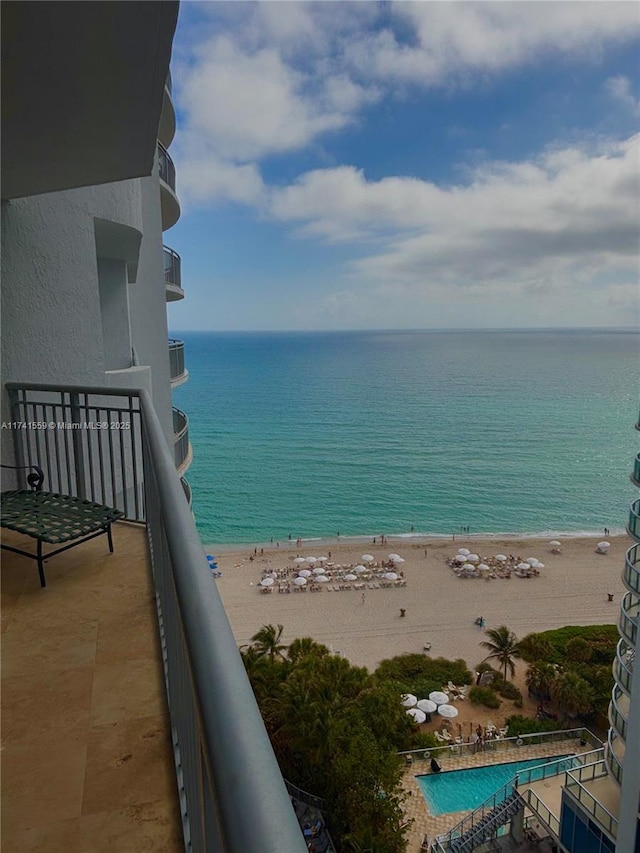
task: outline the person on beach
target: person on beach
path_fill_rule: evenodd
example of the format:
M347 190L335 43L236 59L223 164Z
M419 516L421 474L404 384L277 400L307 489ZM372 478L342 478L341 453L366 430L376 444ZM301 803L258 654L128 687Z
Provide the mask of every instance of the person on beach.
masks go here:
M362 603L364 606L365 602L365 592L362 592Z

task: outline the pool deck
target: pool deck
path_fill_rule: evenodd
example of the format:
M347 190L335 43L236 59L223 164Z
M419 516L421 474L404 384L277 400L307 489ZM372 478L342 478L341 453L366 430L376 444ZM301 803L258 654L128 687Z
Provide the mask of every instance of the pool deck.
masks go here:
M401 785L407 795L404 805L405 816L412 822L406 836L408 840L407 852L420 851L425 834L431 840L437 836L446 833L472 810L436 815L431 814L416 778L429 772L429 760L415 762L406 768ZM496 753L482 752L474 755L466 753L462 755L438 759L443 766L443 772L458 770L537 758L560 757L565 755L589 751L593 747L587 746L581 747L576 739L568 739L564 741L522 746ZM543 781L549 784L548 798L541 790L536 792L553 813L559 815L559 794L564 778L564 773Z

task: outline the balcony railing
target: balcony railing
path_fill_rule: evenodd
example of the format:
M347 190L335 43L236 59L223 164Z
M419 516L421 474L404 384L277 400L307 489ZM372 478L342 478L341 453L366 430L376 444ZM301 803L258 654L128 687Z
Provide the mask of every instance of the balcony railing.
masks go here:
M609 769L610 773L617 782L622 784L623 772L623 764L616 754L614 746L616 742L621 743L612 729L608 729L607 748L605 754L605 761Z
M635 545L628 550L625 556L625 567L623 571L623 580L628 589L636 595L640 595L640 545Z
M638 622L640 611L640 603L637 597L631 593L627 593L622 600L619 620L618 625L619 632L630 645L635 648L638 630Z
M146 522L153 582L155 589L169 712L173 736L180 811L182 816L186 851L232 853L305 853L306 847L221 601L161 427L148 392L127 389L9 384L13 420L78 424L78 428L60 428L14 431L17 464L39 465L45 473L44 488L111 504L123 510L128 520ZM96 423L129 423L129 429L96 429Z
M182 288L181 281L181 259L179 254L169 247L163 246L164 266L164 270L165 284L171 286L178 288Z
M640 487L640 453L638 453L635 458L634 467L633 473L631 478L633 483L639 487Z
M616 657L613 664L613 676L616 681L629 696L631 692L633 677L633 668L635 656L635 650L629 647L625 639L619 639L616 650Z
M587 813L591 814L596 820L614 839L617 835L618 820L606 809L601 804L588 790L585 785L593 780L604 778L607 774L606 765L602 760L576 770L568 771L566 778L566 790L580 803Z
M189 433L189 424L187 415L180 409L173 407L172 413L173 417L174 447L175 465L176 469L182 473L190 454Z
M171 188L175 194L176 188L176 175L174 163L167 151L161 143L158 143L159 177Z
M170 380L173 388L185 382L188 378L188 372L185 367L184 346L184 342L174 339L169 339L169 356Z
M628 531L635 539L640 541L640 500L636 500L631 505L630 510Z
M190 485L187 480L182 476L180 481L189 507L193 506L192 505L192 493Z
M609 721L620 738L626 742L628 730L628 724L627 715L624 711L629 702L628 698L617 685L613 685L612 696L609 706Z

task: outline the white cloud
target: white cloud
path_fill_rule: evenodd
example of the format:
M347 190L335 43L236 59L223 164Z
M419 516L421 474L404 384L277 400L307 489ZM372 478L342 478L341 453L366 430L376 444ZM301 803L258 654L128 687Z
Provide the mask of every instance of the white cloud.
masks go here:
M640 100L633 93L630 80L626 77L621 75L609 78L605 81L605 89L612 98L633 116L640 116Z
M626 275L627 282L637 276L638 224L640 220L640 178L637 167L639 135L621 143L613 143L597 153L578 149L550 150L535 161L516 163L488 163L477 169L469 184L443 188L418 179L389 178L369 183L363 172L350 167L313 171L283 190L271 190L270 212L273 217L296 225L303 234L321 235L329 241L360 240L363 257L352 266L353 275L370 286L401 287L432 295L445 287L486 293L545 292L577 285L586 288Z

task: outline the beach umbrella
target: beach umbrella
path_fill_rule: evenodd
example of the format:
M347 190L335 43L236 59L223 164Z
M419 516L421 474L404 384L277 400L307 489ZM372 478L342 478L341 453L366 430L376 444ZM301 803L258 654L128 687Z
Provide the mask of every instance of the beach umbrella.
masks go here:
M499 555L495 555L495 559L501 562L503 562L507 561L507 556L502 554L497 554Z
M424 712L428 714L435 712L437 707L436 703L429 699L420 699L417 703L417 708Z
M316 558L317 562L326 562L328 559L328 557L326 556L320 556Z
M454 562L459 563L465 563L466 561L466 556L462 554L459 553L453 558Z
M397 573L393 572L388 572L383 575L385 579L393 581L398 579L398 577Z
M314 564L316 561L317 563L317 558L314 556L309 556L305 558L305 562L309 564Z
M359 574L360 574L369 570L364 566L362 565L357 565L354 569L355 572Z
M561 547L561 542L557 540L553 540L548 544L554 549L556 549Z
M401 564L405 562L405 559L401 557L396 557L396 558L393 562L397 564Z
M372 555L368 554L364 554L361 558L363 562L367 562L368 563L373 562L375 558Z
M327 582L331 579L325 574L320 574L322 575L318 575L315 579L315 581L321 583Z
M416 706L418 700L416 696L412 694L403 694L401 698L401 703L403 706L408 708Z
M319 575L326 573L324 567L320 566L319 566L317 567L316 567L312 570L314 574Z
M459 715L459 709L452 705L446 704L441 704L437 709L437 713L444 717L449 718L453 718Z
M411 708L405 712L407 715L411 716L416 724L423 724L426 720L426 713L416 708Z
M464 548L459 548L458 551L458 553L463 555L466 556L471 553L468 549Z
M309 569L304 569L299 572L299 575L304 578L305 578L309 577L312 573Z
M261 586L266 587L267 587L274 584L274 580L272 577L268 576L263 579L260 583Z
M471 553L467 555L467 561L470 562L479 562L480 558L478 554L476 554Z
M448 694L442 691L434 691L429 694L429 699L439 706L444 704L448 702L449 698Z
M307 580L306 577L298 577L294 578L293 583L298 586L303 586L307 584Z
M393 561L397 560L395 559L400 559L400 555L393 553L392 553L388 555L388 560Z
M538 559L535 557L530 557L528 558L524 561L532 565L538 562Z
M516 568L523 570L531 568L530 564L525 562L522 562L518 564Z
M490 571L490 567L484 563L480 563L476 568L480 571Z
M535 568L540 569L544 569L545 567L546 566L542 563L538 562L535 567Z
M353 581L357 580L357 575L350 573L345 575L345 580L349 581Z
M298 564L305 563L306 563L306 558L299 556L294 559L294 562Z
M605 541L598 543L598 548L604 549L608 549L610 547L610 543L606 541Z
M466 563L464 564L463 564L462 568L467 571L475 571L476 566L472 563Z

